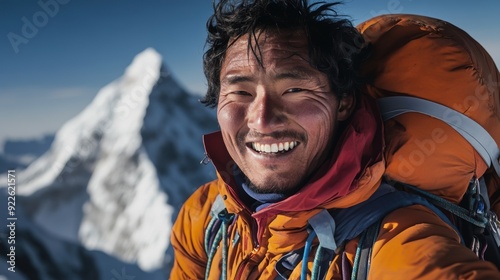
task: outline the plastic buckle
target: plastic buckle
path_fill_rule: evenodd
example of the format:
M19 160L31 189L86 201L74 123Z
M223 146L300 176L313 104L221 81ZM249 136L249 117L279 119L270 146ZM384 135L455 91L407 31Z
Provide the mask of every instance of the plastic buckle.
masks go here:
M484 217L485 211L485 206L481 196L481 190L479 180L475 177L471 179L470 186L470 196L471 200L469 204L469 211L472 216L478 218Z

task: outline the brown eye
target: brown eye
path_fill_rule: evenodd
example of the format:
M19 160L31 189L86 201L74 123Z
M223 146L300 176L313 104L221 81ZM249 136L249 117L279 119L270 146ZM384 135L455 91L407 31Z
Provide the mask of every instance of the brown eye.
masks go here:
M300 88L291 88L287 90L286 89L285 93L292 93L301 92L305 90L301 88Z
M251 94L245 91L235 91L231 93L233 93L233 94L245 96L250 96Z

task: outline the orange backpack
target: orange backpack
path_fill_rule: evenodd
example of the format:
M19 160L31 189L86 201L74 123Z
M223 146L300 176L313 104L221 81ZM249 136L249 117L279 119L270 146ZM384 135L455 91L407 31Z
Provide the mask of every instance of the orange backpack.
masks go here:
M418 193L443 209L455 215L454 219L467 245L480 257L493 262L500 268L500 225L496 216L500 214L500 75L493 60L483 47L464 31L445 21L422 16L401 14L378 16L363 23L358 26L371 53L362 68L362 74L367 80L366 93L377 99L385 124L386 181L402 183L404 189ZM464 215L481 222L484 226L478 227L464 221ZM485 255L478 252L489 246L489 250Z
M456 203L461 201L472 179L484 177L492 207L496 213L500 214L499 166L500 122L500 75L491 57L479 44L464 31L451 24L441 20L415 15L384 15L369 20L357 26L371 48L371 55L364 65L362 72L368 80L367 90L370 95L380 100L380 106L385 120L385 129L387 170L386 175L389 179L413 185ZM422 113L421 109L431 111Z

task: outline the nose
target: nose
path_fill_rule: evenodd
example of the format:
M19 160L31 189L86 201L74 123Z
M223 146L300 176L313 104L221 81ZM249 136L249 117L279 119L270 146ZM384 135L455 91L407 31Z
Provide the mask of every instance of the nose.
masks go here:
M248 111L248 125L250 129L264 134L276 131L281 130L285 127L286 123L286 119L285 106L282 101L277 97L265 94L255 97Z

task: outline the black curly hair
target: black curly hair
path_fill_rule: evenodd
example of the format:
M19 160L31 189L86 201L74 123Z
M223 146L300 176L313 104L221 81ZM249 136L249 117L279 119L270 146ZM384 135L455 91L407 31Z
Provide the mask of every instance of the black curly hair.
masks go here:
M214 13L207 22L208 37L206 43L208 48L204 55L204 71L208 85L207 93L201 102L207 106L213 107L217 106L220 88L220 73L226 52L233 42L244 35L249 34L249 48L260 64L262 64L259 55L259 46L251 42L252 38L256 38L258 32L272 30L303 30L307 37L308 42L310 65L327 75L333 92L339 96L356 95L360 84L357 68L361 57L361 50L364 44L363 38L349 20L341 16L332 8L341 2L328 3L322 2L309 4L307 0L220 0L216 5L214 1Z

